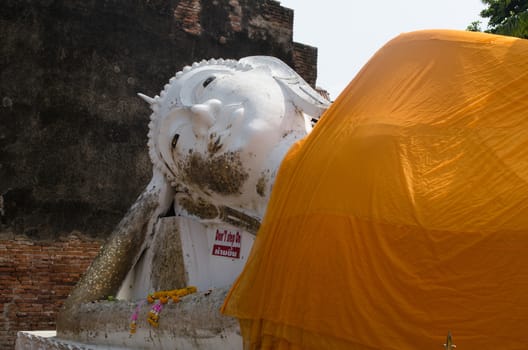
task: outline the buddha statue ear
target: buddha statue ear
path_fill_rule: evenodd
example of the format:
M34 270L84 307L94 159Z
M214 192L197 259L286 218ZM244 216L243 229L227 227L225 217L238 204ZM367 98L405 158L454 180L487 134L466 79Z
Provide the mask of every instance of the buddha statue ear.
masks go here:
M265 66L270 68L273 78L280 84L286 95L290 97L293 104L305 114L314 119L318 119L326 109L330 106L330 102L324 98L315 90L297 73L290 67L282 61L274 57L268 56L249 56L240 60L240 63L247 64L254 68L261 66Z

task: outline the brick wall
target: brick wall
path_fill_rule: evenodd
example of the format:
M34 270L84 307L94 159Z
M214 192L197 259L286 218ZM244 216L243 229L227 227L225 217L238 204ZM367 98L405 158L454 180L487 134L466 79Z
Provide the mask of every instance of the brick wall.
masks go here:
M262 8L262 15L275 25L278 27L283 28L283 30L291 32L293 31L293 17L294 13L292 9L282 7L278 1L270 1L265 3L265 4Z
M294 69L314 88L316 84L317 72L317 48L311 46L298 43L293 43L293 59Z
M174 17L181 25L183 30L188 33L198 35L202 34L202 28L200 22L201 2L198 0L183 0L179 2L174 11Z
M151 177L151 167L146 145L150 111L147 104L136 96L138 91L154 97L172 75L186 65L208 58L238 58L254 55L271 55L279 58L288 64L314 86L316 75L316 48L293 43L293 10L281 7L278 1L217 0L139 1L118 0L98 2L88 1L41 1L25 3L14 0L3 1L0 16L0 50L0 93L0 199L3 203L0 213L0 234L5 228L17 234L24 234L33 239L48 239L74 231L93 236L103 237L111 231Z
M22 330L48 330L55 329L55 321L57 312L70 291L87 268L99 250L101 244L101 240L81 239L75 235L54 241L34 241L22 236L3 234L0 238L0 349L13 349L17 331Z

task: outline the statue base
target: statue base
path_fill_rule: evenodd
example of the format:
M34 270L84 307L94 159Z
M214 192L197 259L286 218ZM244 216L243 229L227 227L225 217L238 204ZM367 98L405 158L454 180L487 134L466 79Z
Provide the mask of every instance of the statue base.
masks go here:
M15 346L15 350L62 350L66 349L71 350L124 350L127 348L119 347L115 347L91 345L77 342L63 340L56 337L56 331L19 331L17 334L17 338Z
M204 292L200 292L183 297L179 303L166 303L160 315L158 328L151 326L147 321L147 317L152 305L147 303L138 306L136 303L125 301L105 301L85 303L76 306L75 313L78 317L72 318L66 329L60 329L56 335L52 332L18 332L16 350L49 349L95 349L171 349L242 349L242 339L240 335L238 321L233 318L221 315L219 310L229 289L225 288ZM131 334L130 330L131 316L137 309L138 313L136 324L136 333Z
M162 290L169 290L191 286L197 287L199 291L206 291L210 289L230 287L243 268L255 239L255 235L227 223L215 224L211 223L206 224L194 218L178 216L160 218L155 226L152 241L134 268L130 271L117 295L117 299L130 300L137 300L145 298L151 292Z

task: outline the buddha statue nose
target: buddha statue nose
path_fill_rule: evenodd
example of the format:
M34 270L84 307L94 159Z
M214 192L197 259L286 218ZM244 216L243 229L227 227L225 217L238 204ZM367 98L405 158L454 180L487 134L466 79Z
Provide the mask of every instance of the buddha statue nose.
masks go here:
M201 104L196 104L190 107L191 112L193 113L192 118L192 128L196 138L202 138L206 136L207 132L214 124L217 118L217 116L222 106L222 102L217 99L210 99Z

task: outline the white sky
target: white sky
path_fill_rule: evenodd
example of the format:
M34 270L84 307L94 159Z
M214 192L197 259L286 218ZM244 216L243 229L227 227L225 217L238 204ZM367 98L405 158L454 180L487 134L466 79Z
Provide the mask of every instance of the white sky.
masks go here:
M423 29L457 29L464 30L472 21L481 20L479 13L484 7L480 0L369 0L365 1L351 0L330 0L318 1L296 0L280 0L281 5L294 10L294 41L318 48L318 74L317 85L327 90L334 100L372 55L388 41L401 33Z

